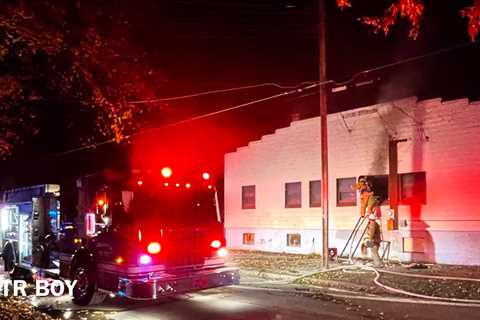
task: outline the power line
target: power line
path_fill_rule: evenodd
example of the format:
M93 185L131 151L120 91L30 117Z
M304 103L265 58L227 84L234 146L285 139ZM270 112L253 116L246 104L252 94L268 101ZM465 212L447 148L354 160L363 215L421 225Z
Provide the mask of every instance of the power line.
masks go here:
M295 89L307 84L313 84L319 82L310 81L306 81L293 86L282 85L272 82L228 88L206 91L185 95L162 98L157 98L151 99L128 101L122 103L127 104L140 104L173 101L203 96L213 94L244 90L263 87L275 87L281 89ZM333 80L329 80L328 83L332 83L336 86L346 85L356 80L359 76L368 74L377 71L412 62L443 53L465 47L470 46L472 43L462 43L449 47L440 49L423 54L398 60L390 63L364 70L355 73L349 80L341 82Z
M301 88L294 89L277 94L262 98L240 104L231 107L223 108L219 110L203 114L185 119L170 123L157 127L135 133L125 136L125 139L130 139L142 135L151 133L171 127L177 126L183 124L202 119L249 106L255 104L275 99L289 95L302 92L319 86L324 85L331 81L327 81L323 83L317 83L311 84L305 87ZM65 151L49 155L51 157L55 157L77 152L80 151L97 148L97 147L115 142L114 138L101 142L88 145Z
M129 139L141 135L150 133L171 127L187 123L193 121L213 116L255 104L271 100L296 93L300 93L307 90L329 84L340 85L345 85L354 81L358 76L389 68L395 66L408 63L453 50L471 45L470 43L463 43L454 46L433 51L425 54L407 58L358 72L352 76L349 80L342 82L337 82L333 80L329 80L322 82L310 82L312 81L303 82L295 86L283 86L276 83L267 83L223 89L213 90L175 97L133 101L127 103L150 103L164 101L171 101L201 96L218 93L236 91L267 86L273 86L279 88L290 88L291 90L284 92L244 103L230 107L225 108L212 112L170 123L162 126L131 134L124 138ZM50 155L52 157L64 155L94 148L115 142L114 138L104 141L76 148ZM302 88L298 88L305 84L310 84ZM308 97L308 94L303 95Z
M289 86L281 85L277 83L265 83L235 87L231 88L210 90L211 91L206 91L185 95L171 97L150 99L130 101L124 102L124 104L140 104L161 102L172 101L198 97L207 95L237 91L263 87L275 87L281 89L296 89L302 86L315 83L316 82L310 81L306 81L294 86Z
M337 86L340 86L348 84L354 81L357 77L371 73L377 71L412 62L420 60L429 57L443 53L470 46L473 44L469 42L467 43L461 43L454 46L444 48L429 52L424 54L406 58L386 64L368 69L358 72L352 76L349 80L342 82L333 81L332 83Z

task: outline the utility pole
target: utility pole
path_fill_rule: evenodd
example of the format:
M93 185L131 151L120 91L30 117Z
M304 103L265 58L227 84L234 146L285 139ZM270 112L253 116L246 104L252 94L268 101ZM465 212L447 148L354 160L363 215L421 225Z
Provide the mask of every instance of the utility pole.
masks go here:
M319 69L320 93L319 97L320 113L320 122L321 130L320 134L321 144L321 167L322 172L321 187L322 221L322 250L323 267L328 269L329 253L329 246L328 242L329 236L328 191L328 147L327 124L327 89L325 83L327 79L326 74L326 0L319 0L319 21L318 25L319 43Z

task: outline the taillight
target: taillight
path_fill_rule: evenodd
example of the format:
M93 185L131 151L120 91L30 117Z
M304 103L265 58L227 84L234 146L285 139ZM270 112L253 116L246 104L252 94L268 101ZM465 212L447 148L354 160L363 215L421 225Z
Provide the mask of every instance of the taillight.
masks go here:
M220 257L226 257L228 254L228 250L225 248L221 248L217 251L217 255Z
M158 254L161 250L161 245L157 242L152 242L148 244L147 249L148 253L153 254Z
M140 256L139 261L140 264L145 265L150 264L152 262L152 258L148 255L146 254L144 254Z
M212 248L216 248L217 249L221 247L221 241L217 240L213 240L210 245Z

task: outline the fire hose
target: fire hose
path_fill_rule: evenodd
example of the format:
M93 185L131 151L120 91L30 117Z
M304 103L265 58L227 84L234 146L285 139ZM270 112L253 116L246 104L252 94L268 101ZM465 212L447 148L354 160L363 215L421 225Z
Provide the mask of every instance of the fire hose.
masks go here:
M429 275L411 274L407 273L390 271L386 270L380 270L369 266L357 265L352 265L350 266L340 266L318 272L305 275L296 279L296 280L300 279L316 274L330 272L340 270L344 271L353 269L370 271L375 273L375 277L373 281L377 286L385 290L395 293L423 299L451 302L471 303L480 304L480 300L472 299L465 299L453 298L439 297L420 294L396 288L386 285L380 282L381 273L384 273L402 276L429 279L446 280L465 281L480 282L480 279L472 278L461 277L443 276Z

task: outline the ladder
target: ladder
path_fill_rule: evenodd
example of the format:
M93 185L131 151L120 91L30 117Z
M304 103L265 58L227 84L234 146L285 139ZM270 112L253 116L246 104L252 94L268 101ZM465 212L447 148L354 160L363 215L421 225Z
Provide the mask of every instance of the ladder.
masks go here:
M349 262L353 264L353 258L365 235L367 231L368 227L368 217L359 217L355 226L348 238L346 243L339 256L339 258L348 258ZM383 251L381 254L381 261L389 261L390 252L390 248L391 242L389 241L383 240L383 236L380 245L379 251ZM365 220L367 223L363 229L361 236L357 238L359 232L364 224ZM348 256L344 256L348 247L350 247L348 254Z
M357 221L354 227L354 228L348 238L346 243L339 256L341 258L348 258L348 259L351 263L353 258L360 245L361 241L365 235L368 227L368 218L366 217L362 217L360 216ZM366 221L367 221L367 223L363 229L363 230L360 237L358 239L357 236L358 234L365 222ZM348 253L348 256L344 256L348 247L350 247L350 249Z

